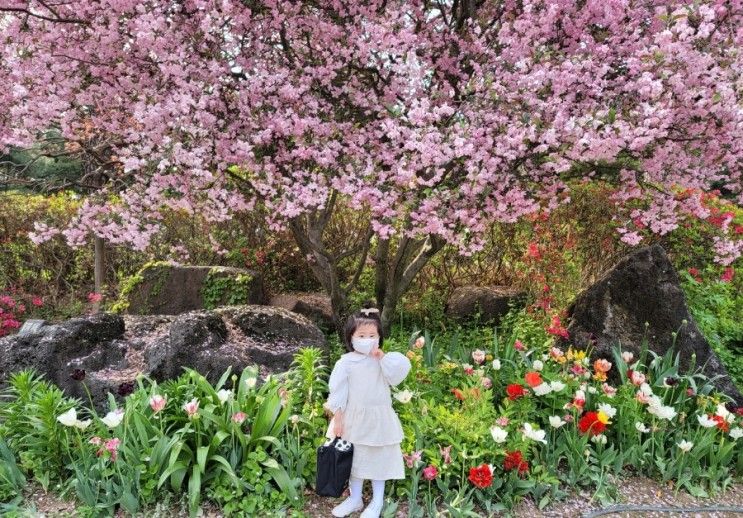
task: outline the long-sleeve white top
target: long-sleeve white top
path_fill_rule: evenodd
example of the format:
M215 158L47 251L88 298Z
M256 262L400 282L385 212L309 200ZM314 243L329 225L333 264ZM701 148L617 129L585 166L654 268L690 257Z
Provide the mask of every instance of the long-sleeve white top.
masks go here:
M329 379L329 393L325 407L335 414L339 410L343 411L343 438L353 443L377 446L397 443L403 440L403 432L399 419L392 406L390 387L400 384L404 380L411 368L410 360L403 354L395 351L386 353L381 360L354 351L345 354L336 362ZM334 417L330 422L326 434L329 439L333 437Z

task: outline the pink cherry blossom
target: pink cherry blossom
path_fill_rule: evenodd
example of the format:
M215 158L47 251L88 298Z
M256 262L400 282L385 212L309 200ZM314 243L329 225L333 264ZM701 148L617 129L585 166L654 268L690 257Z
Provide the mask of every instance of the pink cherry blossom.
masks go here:
M726 213L711 214L701 201L702 193L715 187L728 189L737 204L743 204L743 117L739 73L743 66L743 53L731 51L743 46L743 13L735 4L706 0L695 2L574 2L409 2L402 0L359 2L283 2L263 0L247 5L240 0L136 1L131 0L43 2L10 1L0 7L0 72L6 86L0 94L0 154L12 146L33 146L39 133L55 126L70 145L89 152L110 181L82 203L78 213L60 229L38 221L29 237L37 244L56 237L77 248L95 237L142 251L165 230L164 210L179 210L218 223L262 205L271 230L285 229L298 217L340 199L369 211L371 230L383 239L403 232L407 238L436 235L467 256L483 250L491 222L511 223L541 211L552 211L571 201L570 179L615 185L608 212L616 219L617 236L630 247L641 244L649 234L666 235L688 218L714 218L712 248L720 265L729 267L743 253L743 240ZM228 245L209 235L214 252L224 254Z

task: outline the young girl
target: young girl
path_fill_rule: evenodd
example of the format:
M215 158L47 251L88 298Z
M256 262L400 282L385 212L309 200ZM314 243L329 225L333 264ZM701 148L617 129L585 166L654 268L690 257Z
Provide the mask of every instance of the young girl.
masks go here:
M348 351L336 362L329 379L329 394L325 406L333 415L325 437L331 438L339 436L353 444L354 450L349 484L350 496L332 510L333 516L341 517L362 509L362 487L364 479L371 479L373 492L372 500L363 512L360 518L378 518L383 506L385 479L405 479L402 451L400 445L404 435L399 419L392 406L390 386L398 385L404 380L411 368L410 359L398 352L384 353L381 348L383 338L379 310L375 308L366 308L348 317L344 331L344 341Z

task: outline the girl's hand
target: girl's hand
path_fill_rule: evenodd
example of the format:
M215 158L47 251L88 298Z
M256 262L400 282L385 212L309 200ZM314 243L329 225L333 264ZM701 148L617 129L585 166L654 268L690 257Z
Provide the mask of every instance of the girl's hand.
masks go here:
M379 347L376 348L370 352L370 356L379 360L383 359L382 358L385 354Z
M342 436L343 432L343 415L341 412L337 412L334 417L334 425L333 432L336 437Z

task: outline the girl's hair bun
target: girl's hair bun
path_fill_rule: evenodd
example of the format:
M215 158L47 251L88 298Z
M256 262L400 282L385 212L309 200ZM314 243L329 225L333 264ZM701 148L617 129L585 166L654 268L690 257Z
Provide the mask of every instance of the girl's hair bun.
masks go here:
M362 307L359 309L358 314L365 317L380 318L380 312L378 308L374 307L374 303L370 300L366 300L366 301L362 303Z

